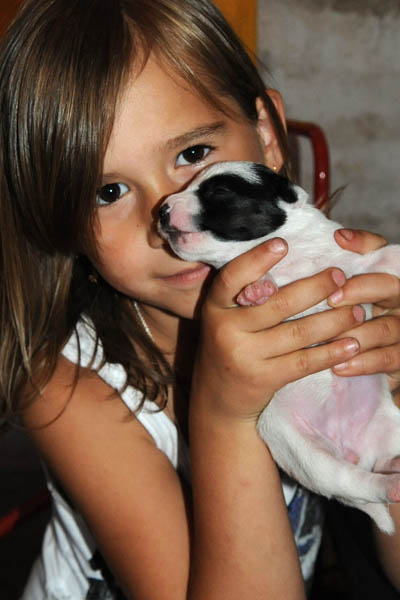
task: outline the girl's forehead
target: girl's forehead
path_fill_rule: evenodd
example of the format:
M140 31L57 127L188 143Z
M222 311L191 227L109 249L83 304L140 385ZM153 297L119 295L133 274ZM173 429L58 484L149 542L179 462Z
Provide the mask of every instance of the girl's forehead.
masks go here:
M137 141L140 137L142 142L158 139L165 139L191 129L198 126L227 119L227 114L206 100L199 92L181 77L169 66L150 56L143 69L137 75L133 72L128 76L125 86L119 98L112 131L109 146L126 135L128 131L134 132ZM238 114L239 109L234 101L225 99L223 103L231 114Z
M172 108L174 110L184 109L186 103L191 101L197 105L203 104L207 109L211 109L211 103L206 100L194 86L187 81L166 61L161 60L151 54L141 70L131 70L128 75L119 100L117 115L131 106L152 102L148 106L149 116L153 116L155 111L150 115L150 109ZM213 94L212 86L208 85L208 90ZM215 92L215 98L219 93Z

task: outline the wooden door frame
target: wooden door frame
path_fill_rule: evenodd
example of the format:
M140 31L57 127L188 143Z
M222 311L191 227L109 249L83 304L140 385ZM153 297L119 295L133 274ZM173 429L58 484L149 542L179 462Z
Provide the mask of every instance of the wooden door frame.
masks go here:
M256 55L257 49L257 0L214 0L215 4L222 12L228 21L239 36L246 47L254 55Z

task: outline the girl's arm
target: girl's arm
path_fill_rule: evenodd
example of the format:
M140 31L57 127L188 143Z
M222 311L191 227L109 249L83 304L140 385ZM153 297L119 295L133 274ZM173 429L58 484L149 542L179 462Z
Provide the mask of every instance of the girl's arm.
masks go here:
M191 441L194 508L194 544L190 585L191 597L198 599L238 598L304 598L304 590L296 551L277 469L267 449L258 437L255 427L258 415L279 388L291 381L334 364L340 354L346 353L346 340L307 350L302 349L321 340L321 329L326 338L334 337L334 328L346 328L345 322L357 323L352 311L319 315L279 325L286 318L323 299L342 277L341 273L333 269L281 289L262 308L228 308L239 291L249 280L256 280L278 260L271 260L271 245L265 244L227 265L213 286L203 312L203 334L194 375L191 403Z
M85 519L96 541L96 545L119 582L129 600L153 599L177 600L185 598L189 565L189 524L184 489L174 469L165 455L157 449L152 438L114 392L93 372L85 371L71 397L71 389L74 378L74 365L61 357L56 372L41 398L36 400L25 413L25 422L40 451L74 507Z

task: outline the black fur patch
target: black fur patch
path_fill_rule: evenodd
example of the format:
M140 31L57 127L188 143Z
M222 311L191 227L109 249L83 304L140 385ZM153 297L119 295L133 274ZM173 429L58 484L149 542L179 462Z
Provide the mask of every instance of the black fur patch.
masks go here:
M201 183L197 192L202 212L196 217L196 225L203 231L211 231L217 239L233 241L245 241L262 237L280 228L286 220L286 213L277 205L278 199L291 203L298 199L288 179L272 171L263 165L255 164L253 168L259 179L259 183L250 182L245 177L232 173L216 175Z

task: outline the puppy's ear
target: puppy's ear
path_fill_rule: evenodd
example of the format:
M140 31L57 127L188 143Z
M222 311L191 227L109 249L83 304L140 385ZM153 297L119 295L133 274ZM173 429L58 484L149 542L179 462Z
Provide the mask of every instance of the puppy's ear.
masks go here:
M252 167L252 171L256 174L260 185L262 185L264 198L268 198L269 201L275 201L282 200L293 205L298 200L297 187L292 184L287 177L273 171L264 165L260 164L254 164ZM300 188L298 188L301 192L306 193Z
M299 186L297 185L292 184L292 187L297 197L297 201L296 208L302 208L305 204L309 203L309 196L305 190Z

